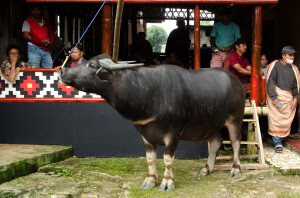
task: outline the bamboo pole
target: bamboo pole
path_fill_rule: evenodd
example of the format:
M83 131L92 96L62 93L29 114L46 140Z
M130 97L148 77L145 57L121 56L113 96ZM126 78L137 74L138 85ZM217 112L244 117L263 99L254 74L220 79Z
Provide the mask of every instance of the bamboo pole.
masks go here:
M122 18L124 4L124 0L118 0L116 15L115 23L114 34L113 52L113 55L112 60L116 61L118 60L119 46L120 37L120 33Z

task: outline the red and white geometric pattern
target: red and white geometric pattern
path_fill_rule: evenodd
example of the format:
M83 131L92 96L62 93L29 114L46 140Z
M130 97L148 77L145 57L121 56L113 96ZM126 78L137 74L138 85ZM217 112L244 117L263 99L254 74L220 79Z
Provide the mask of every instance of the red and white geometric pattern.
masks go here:
M81 99L96 98L101 98L101 96L94 94L83 92L78 90L73 87L69 86L65 86L57 83L59 79L57 72L37 72L32 71L28 72L19 72L19 73L14 83L8 81L0 75L0 99L17 98L36 98L40 99L47 98L47 99L51 98L56 99L63 98L67 98L71 99L74 98L78 99L83 98Z

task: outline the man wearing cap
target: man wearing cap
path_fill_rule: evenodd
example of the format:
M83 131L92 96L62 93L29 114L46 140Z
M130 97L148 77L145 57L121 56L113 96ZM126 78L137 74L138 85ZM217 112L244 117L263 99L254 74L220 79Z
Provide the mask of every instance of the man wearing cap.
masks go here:
M291 128L291 124L293 120L295 115L298 97L299 87L299 72L297 67L293 64L295 51L293 47L287 46L282 48L281 55L282 53L282 59L273 61L268 67L266 76L267 90L267 101L266 99L268 110L268 132L272 137L275 147L275 153L283 153L281 138L288 136L290 132Z
M222 21L219 22L215 24L212 31L210 36L210 40L212 52L212 59L210 65L210 67L223 67L223 64L225 59L228 54L228 53L232 52L234 46L235 40L241 37L240 34L240 30L238 26L234 23L231 20L232 11L229 9L227 9L222 12Z
M166 51L167 57L169 57L171 52L175 52L178 57L179 61L181 61L184 65L184 66L188 68L188 52L190 45L189 33L188 30L185 29L185 22L183 18L179 17L177 20L177 26L179 27L173 30L172 30L168 37L166 47Z

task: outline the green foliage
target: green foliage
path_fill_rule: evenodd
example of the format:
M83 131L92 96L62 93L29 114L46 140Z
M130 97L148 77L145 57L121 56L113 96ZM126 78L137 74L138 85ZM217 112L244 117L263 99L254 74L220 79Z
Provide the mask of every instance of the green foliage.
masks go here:
M166 31L165 32L164 28L153 25L154 26L150 26L152 27L147 28L147 39L151 44L154 52L160 53L161 51L161 46L165 44L166 44L167 40L167 36L168 38Z

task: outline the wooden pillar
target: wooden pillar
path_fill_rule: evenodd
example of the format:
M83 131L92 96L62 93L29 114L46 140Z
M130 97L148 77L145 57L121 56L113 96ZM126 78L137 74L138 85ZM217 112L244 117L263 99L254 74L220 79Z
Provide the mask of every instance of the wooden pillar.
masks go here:
M260 62L261 56L262 33L262 6L255 6L254 9L254 16L252 42L252 47L251 68L251 91L250 100L255 100L257 106L259 106L260 102L261 85L260 80L260 76L261 66Z
M101 15L102 24L101 22L102 28L101 26L102 32L101 37L102 35L101 41L102 45L101 46L101 54L106 54L111 56L112 54L112 9L111 4L105 4L102 9L102 17Z
M200 62L200 8L199 4L197 4L195 5L194 14L194 69L199 69L201 67Z

